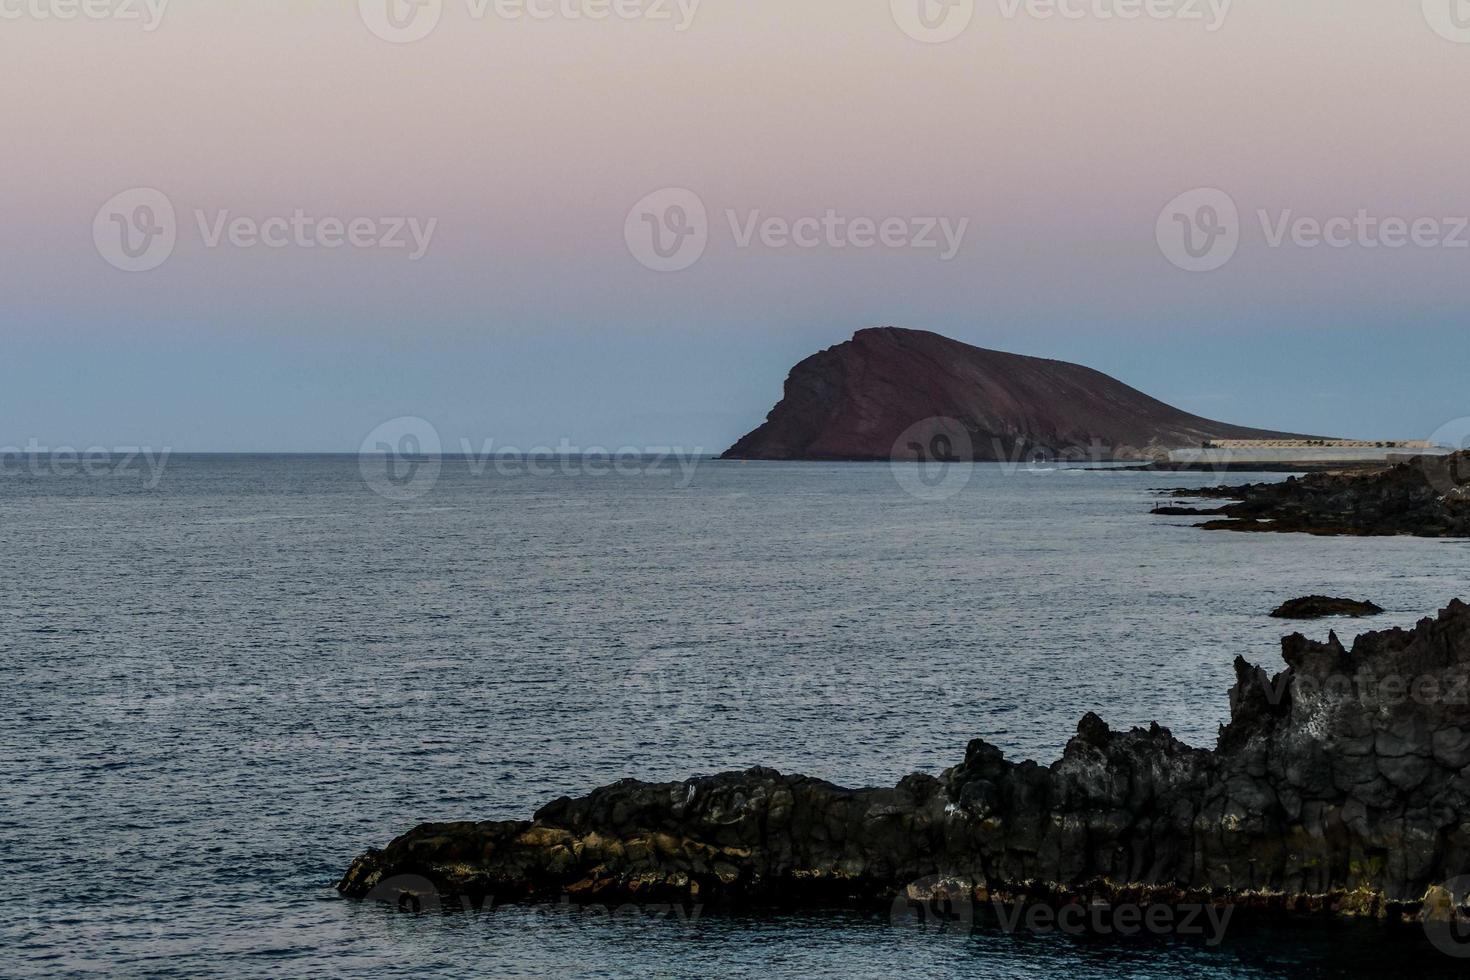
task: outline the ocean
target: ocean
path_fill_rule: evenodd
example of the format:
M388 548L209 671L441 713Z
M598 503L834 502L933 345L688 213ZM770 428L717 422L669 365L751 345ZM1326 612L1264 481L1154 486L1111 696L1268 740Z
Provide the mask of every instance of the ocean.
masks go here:
M852 785L885 784L959 763L970 738L985 737L1014 757L1053 762L1087 710L1119 728L1157 721L1191 744L1213 745L1237 655L1277 670L1281 635L1408 626L1469 591L1466 542L1207 533L1150 513L1154 489L1219 483L1214 476L974 465L933 480L909 465L635 461L615 468L576 458L512 467L452 457L387 482L355 456L172 456L156 474L141 466L10 465L0 477L0 654L8 721L0 730L0 848L7 880L0 974L23 976L818 977L1007 977L1324 976L1360 972L1455 973L1461 962L1374 926L1239 925L1216 944L1191 935L1084 937L983 927L942 935L855 910L760 916L509 907L449 914L340 900L332 886L354 856L426 820L527 818L541 804L626 777L666 781L761 764ZM1377 619L1294 626L1266 617L1280 601L1312 592L1372 599L1389 611ZM1232 473L1230 483L1282 477Z

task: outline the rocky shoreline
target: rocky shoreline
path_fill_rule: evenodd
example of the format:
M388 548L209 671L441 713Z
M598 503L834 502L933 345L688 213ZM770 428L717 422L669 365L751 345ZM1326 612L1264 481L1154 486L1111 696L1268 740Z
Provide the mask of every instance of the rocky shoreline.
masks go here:
M1197 525L1206 530L1305 533L1320 535L1456 537L1470 536L1470 451L1446 456L1418 456L1406 462L1370 473L1317 473L1276 483L1171 491L1171 497L1233 500L1237 502L1208 510L1174 507L1155 507L1155 514L1196 514L1222 517Z
M1295 634L1282 641L1285 670L1273 675L1238 658L1230 715L1213 750L1189 747L1158 726L1121 733L1088 713L1057 763L1011 762L984 740L972 741L962 762L937 776L913 773L891 788L855 789L763 768L664 784L622 781L579 799L559 798L525 821L426 824L353 861L337 888L355 898L425 894L474 902L697 903L703 906L822 906L954 898L966 902L1131 901L1172 904L1201 902L1247 909L1403 921L1464 907L1466 897L1453 882L1470 868L1470 607L1458 600L1412 629L1364 634L1347 650L1334 635L1324 644Z

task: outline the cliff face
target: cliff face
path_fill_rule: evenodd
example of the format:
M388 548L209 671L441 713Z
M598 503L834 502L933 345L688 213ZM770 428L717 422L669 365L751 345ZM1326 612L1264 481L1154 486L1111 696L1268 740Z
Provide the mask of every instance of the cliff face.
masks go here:
M821 904L890 900L938 889L969 902L1111 900L1226 903L1248 908L1406 919L1463 902L1470 844L1470 608L1458 601L1414 629L1365 634L1348 651L1335 638L1319 644L1296 634L1282 641L1286 669L1275 676L1237 659L1229 722L1213 751L1188 747L1157 726L1118 733L1089 713L1056 764L1012 763L985 741L972 741L962 763L936 776L911 774L891 789L851 789L763 768L663 785L626 781L544 807L531 822L427 824L354 861L338 888L353 897L523 901Z
M944 458L1009 461L1034 458L1039 452L1050 458L1139 459L1153 450L1197 447L1206 439L1269 439L1305 437L1223 424L1182 412L1095 370L1069 363L986 350L926 332L891 328L860 330L852 340L820 352L796 365L786 383L785 395L762 426L740 440L724 457L738 459L831 459L870 460Z

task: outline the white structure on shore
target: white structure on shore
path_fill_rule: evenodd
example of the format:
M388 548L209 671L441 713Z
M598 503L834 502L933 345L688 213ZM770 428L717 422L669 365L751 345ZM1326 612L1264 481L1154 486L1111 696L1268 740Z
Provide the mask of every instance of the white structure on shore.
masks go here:
M1257 463L1279 465L1303 464L1310 465L1381 463L1388 464L1417 455L1446 453L1451 451L1428 441L1392 440L1381 441L1325 439L1321 440L1211 440L1198 449L1173 450L1169 454L1169 461L1173 463L1200 465L1233 465Z
M1204 444L1203 449L1249 450L1258 449L1374 449L1397 450L1427 450L1437 448L1430 441L1385 441L1330 439L1316 440L1212 440Z

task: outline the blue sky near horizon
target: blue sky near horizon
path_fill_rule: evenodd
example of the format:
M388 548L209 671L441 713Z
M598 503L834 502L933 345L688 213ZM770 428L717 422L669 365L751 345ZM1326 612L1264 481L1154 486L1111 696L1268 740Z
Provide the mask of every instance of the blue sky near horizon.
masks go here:
M380 422L404 415L430 419L450 446L676 446L718 452L764 419L793 363L870 325L924 328L982 346L1085 363L1190 412L1243 425L1368 438L1422 438L1470 411L1463 370L1470 315L1470 233L1456 231L1470 198L1458 164L1470 150L1458 93L1470 82L1470 41L1425 3L1233 3L1222 23L1031 16L1027 7L980 0L950 41L916 36L899 0L702 0L691 22L474 19L454 0L423 40L384 38L347 0L229 5L174 0L155 29L108 21L9 20L0 36L8 178L0 184L0 446L166 446L178 451L353 451ZM952 259L913 240L860 249L841 236L798 248L791 227L830 213L876 225L894 218L912 239L931 220L965 225ZM669 190L689 190L705 213L702 250L686 268L664 272L635 239L648 216L670 222ZM1188 195L1223 192L1235 213L1219 266L1199 272L1168 238L1177 220L1219 219L1218 199ZM261 226L299 211L317 223L370 221L373 244L327 247L311 238L260 246ZM156 267L133 272L109 236L156 215L159 196L174 213L174 241ZM1312 227L1364 213L1375 224L1340 247L1312 243ZM420 257L385 245L388 227L411 220L434 228ZM1380 222L1429 222L1426 242L1383 246ZM740 226L773 218L787 233L741 241ZM239 240L210 236L241 217L256 229Z
M671 445L717 453L760 422L778 397L789 367L807 354L851 335L844 326L792 326L704 336L667 331L571 332L507 341L486 335L448 340L379 339L365 351L341 339L277 338L268 344L210 338L176 338L153 345L119 340L87 344L63 353L47 342L20 345L0 369L0 416L8 421L1 445L88 446L145 445L182 451L355 451L374 426L400 415L430 419L451 450L465 440L527 450L568 441L574 448ZM1037 331L929 323L924 326L968 342L1086 363L1187 411L1240 424L1363 438L1425 438L1444 423L1468 414L1458 327L1393 331L1342 327L1215 336L1147 336L1081 329Z

